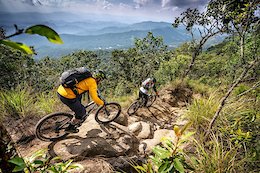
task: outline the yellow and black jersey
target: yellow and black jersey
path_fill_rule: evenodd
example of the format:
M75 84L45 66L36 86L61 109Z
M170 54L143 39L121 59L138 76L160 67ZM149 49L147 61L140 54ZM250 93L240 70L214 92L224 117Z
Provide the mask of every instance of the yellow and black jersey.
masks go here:
M77 84L75 89L77 90L78 94L82 94L87 91L89 91L89 94L92 99L95 103L99 105L103 105L104 103L98 96L97 90L98 90L96 81L95 79L90 77L90 78L85 79L81 81ZM57 92L62 96L69 99L73 99L77 97L76 96L72 90L73 89L63 87L61 84L58 88Z

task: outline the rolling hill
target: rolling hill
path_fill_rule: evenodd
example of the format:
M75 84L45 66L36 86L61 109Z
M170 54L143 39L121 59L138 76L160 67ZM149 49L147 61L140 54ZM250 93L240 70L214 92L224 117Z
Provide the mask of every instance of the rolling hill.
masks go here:
M1 18L0 20L0 24L9 34L14 32L13 24L17 24L21 28L25 28L31 25L38 24L44 24L52 28L59 33L65 44L60 45L50 44L47 40L36 35L21 35L12 37L12 41L22 42L30 46L34 46L37 53L36 58L41 58L46 56L57 57L70 53L77 50L95 50L104 49L108 50L117 49L125 49L133 46L135 38L144 38L148 32L152 32L156 37L161 36L163 39L165 44L172 48L176 47L181 44L191 39L191 36L186 32L185 27L173 28L171 24L172 23L147 21L136 23L131 23L131 24L114 21L104 21L85 19L79 19L79 16L73 14L61 13L63 14L55 13L48 14L28 13L16 13L10 14L0 13ZM214 43L217 43L223 39L219 38L214 38ZM21 16L19 21L17 15ZM78 20L74 19L78 18Z

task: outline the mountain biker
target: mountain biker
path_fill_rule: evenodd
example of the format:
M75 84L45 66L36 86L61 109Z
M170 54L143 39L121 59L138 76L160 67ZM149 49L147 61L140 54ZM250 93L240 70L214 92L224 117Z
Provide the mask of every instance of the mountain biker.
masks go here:
M148 78L142 82L139 92L139 98L144 99L144 106L146 106L146 103L147 105L149 95L148 92L150 88L154 88L153 89L157 96L159 96L156 88L156 79L152 77L150 78Z
M75 114L75 116L70 123L70 124L65 130L66 132L71 133L76 133L79 131L76 126L80 123L83 117L86 116L86 111L84 106L81 102L82 96L84 93L88 91L90 96L94 102L98 105L104 105L104 101L98 96L98 89L97 85L103 80L107 78L104 72L100 70L98 70L92 74L92 77L87 78L77 83L75 89L76 89L78 94L76 95L70 88L66 88L61 85L59 86L57 91L59 99L72 110Z

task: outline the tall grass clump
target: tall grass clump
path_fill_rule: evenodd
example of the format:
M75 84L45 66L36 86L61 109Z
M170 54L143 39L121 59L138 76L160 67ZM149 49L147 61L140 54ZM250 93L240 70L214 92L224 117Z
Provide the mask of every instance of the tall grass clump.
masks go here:
M260 168L256 165L260 165L259 157L260 159L260 111L259 100L251 100L245 96L238 99L227 104L223 111L224 115L222 118L221 124L219 124L218 130L222 133L224 137L239 149L239 156L240 160L245 160L245 168L246 172L255 171Z
M58 108L60 104L60 103L56 94L56 93L51 92L49 93L41 93L37 95L37 99L36 106L38 110L39 113L42 114L48 114L54 112L54 111L60 109Z
M197 98L196 97L188 107L188 109L185 114L184 116L191 122L192 122L195 129L199 130L199 132L204 132L207 130L209 123L213 117L217 109L219 104L219 100L215 94L213 93L207 98L203 97Z
M213 87L206 84L202 83L201 82L197 80L193 80L189 79L190 80L186 80L187 85L191 87L194 93L197 93L208 97L211 93L215 92L216 88Z
M239 147L233 144L229 141L225 141L225 139L223 139L221 135L211 133L209 142L203 143L205 142L200 142L196 140L195 139L193 144L194 144L196 149L196 153L195 151L197 161L196 170L198 172L206 173L210 173L239 172L243 172L245 167L245 158L240 158L239 155L240 157Z
M34 98L31 93L29 89L15 88L17 89L6 91L1 91L0 94L0 109L2 113L2 116L7 116L15 118L19 118L24 117L31 114L35 113L34 100Z
M199 129L196 138L194 141L198 163L197 168L199 172L211 173L212 172L257 172L259 163L260 139L259 135L260 127L260 118L259 107L256 107L257 103L255 100L251 100L246 96L235 99L231 97L226 103L217 121L214 126L214 134L212 133L209 139L206 142L201 134L208 128L209 121L214 114L219 103L219 99L212 99L215 97L196 99L190 106L187 114L191 121L195 124L195 128Z

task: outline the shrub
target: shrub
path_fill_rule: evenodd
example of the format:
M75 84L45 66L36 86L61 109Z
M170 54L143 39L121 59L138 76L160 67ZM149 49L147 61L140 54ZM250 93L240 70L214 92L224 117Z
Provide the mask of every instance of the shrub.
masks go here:
M190 167L189 159L183 151L183 145L188 142L188 139L195 133L193 132L189 132L185 134L184 133L187 128L190 124L188 122L181 130L178 126L174 126L174 131L176 136L176 140L174 140L170 138L163 138L161 144L154 147L152 151L153 151L153 155L149 156L147 163L142 165L143 166L134 166L135 170L140 173L146 173L148 172L153 173L151 172L164 173L169 172L184 173L186 169L187 170L194 170L194 169L191 165Z
M46 150L40 150L38 151L37 151L31 156L27 158L16 157L10 160L9 162L15 164L16 166L13 171L14 172L18 172L23 171L26 173L36 172L43 173L67 173L75 171L79 172L78 171L84 168L79 164L72 163L73 161L74 160L63 161L58 157L56 157L52 158L46 154Z

